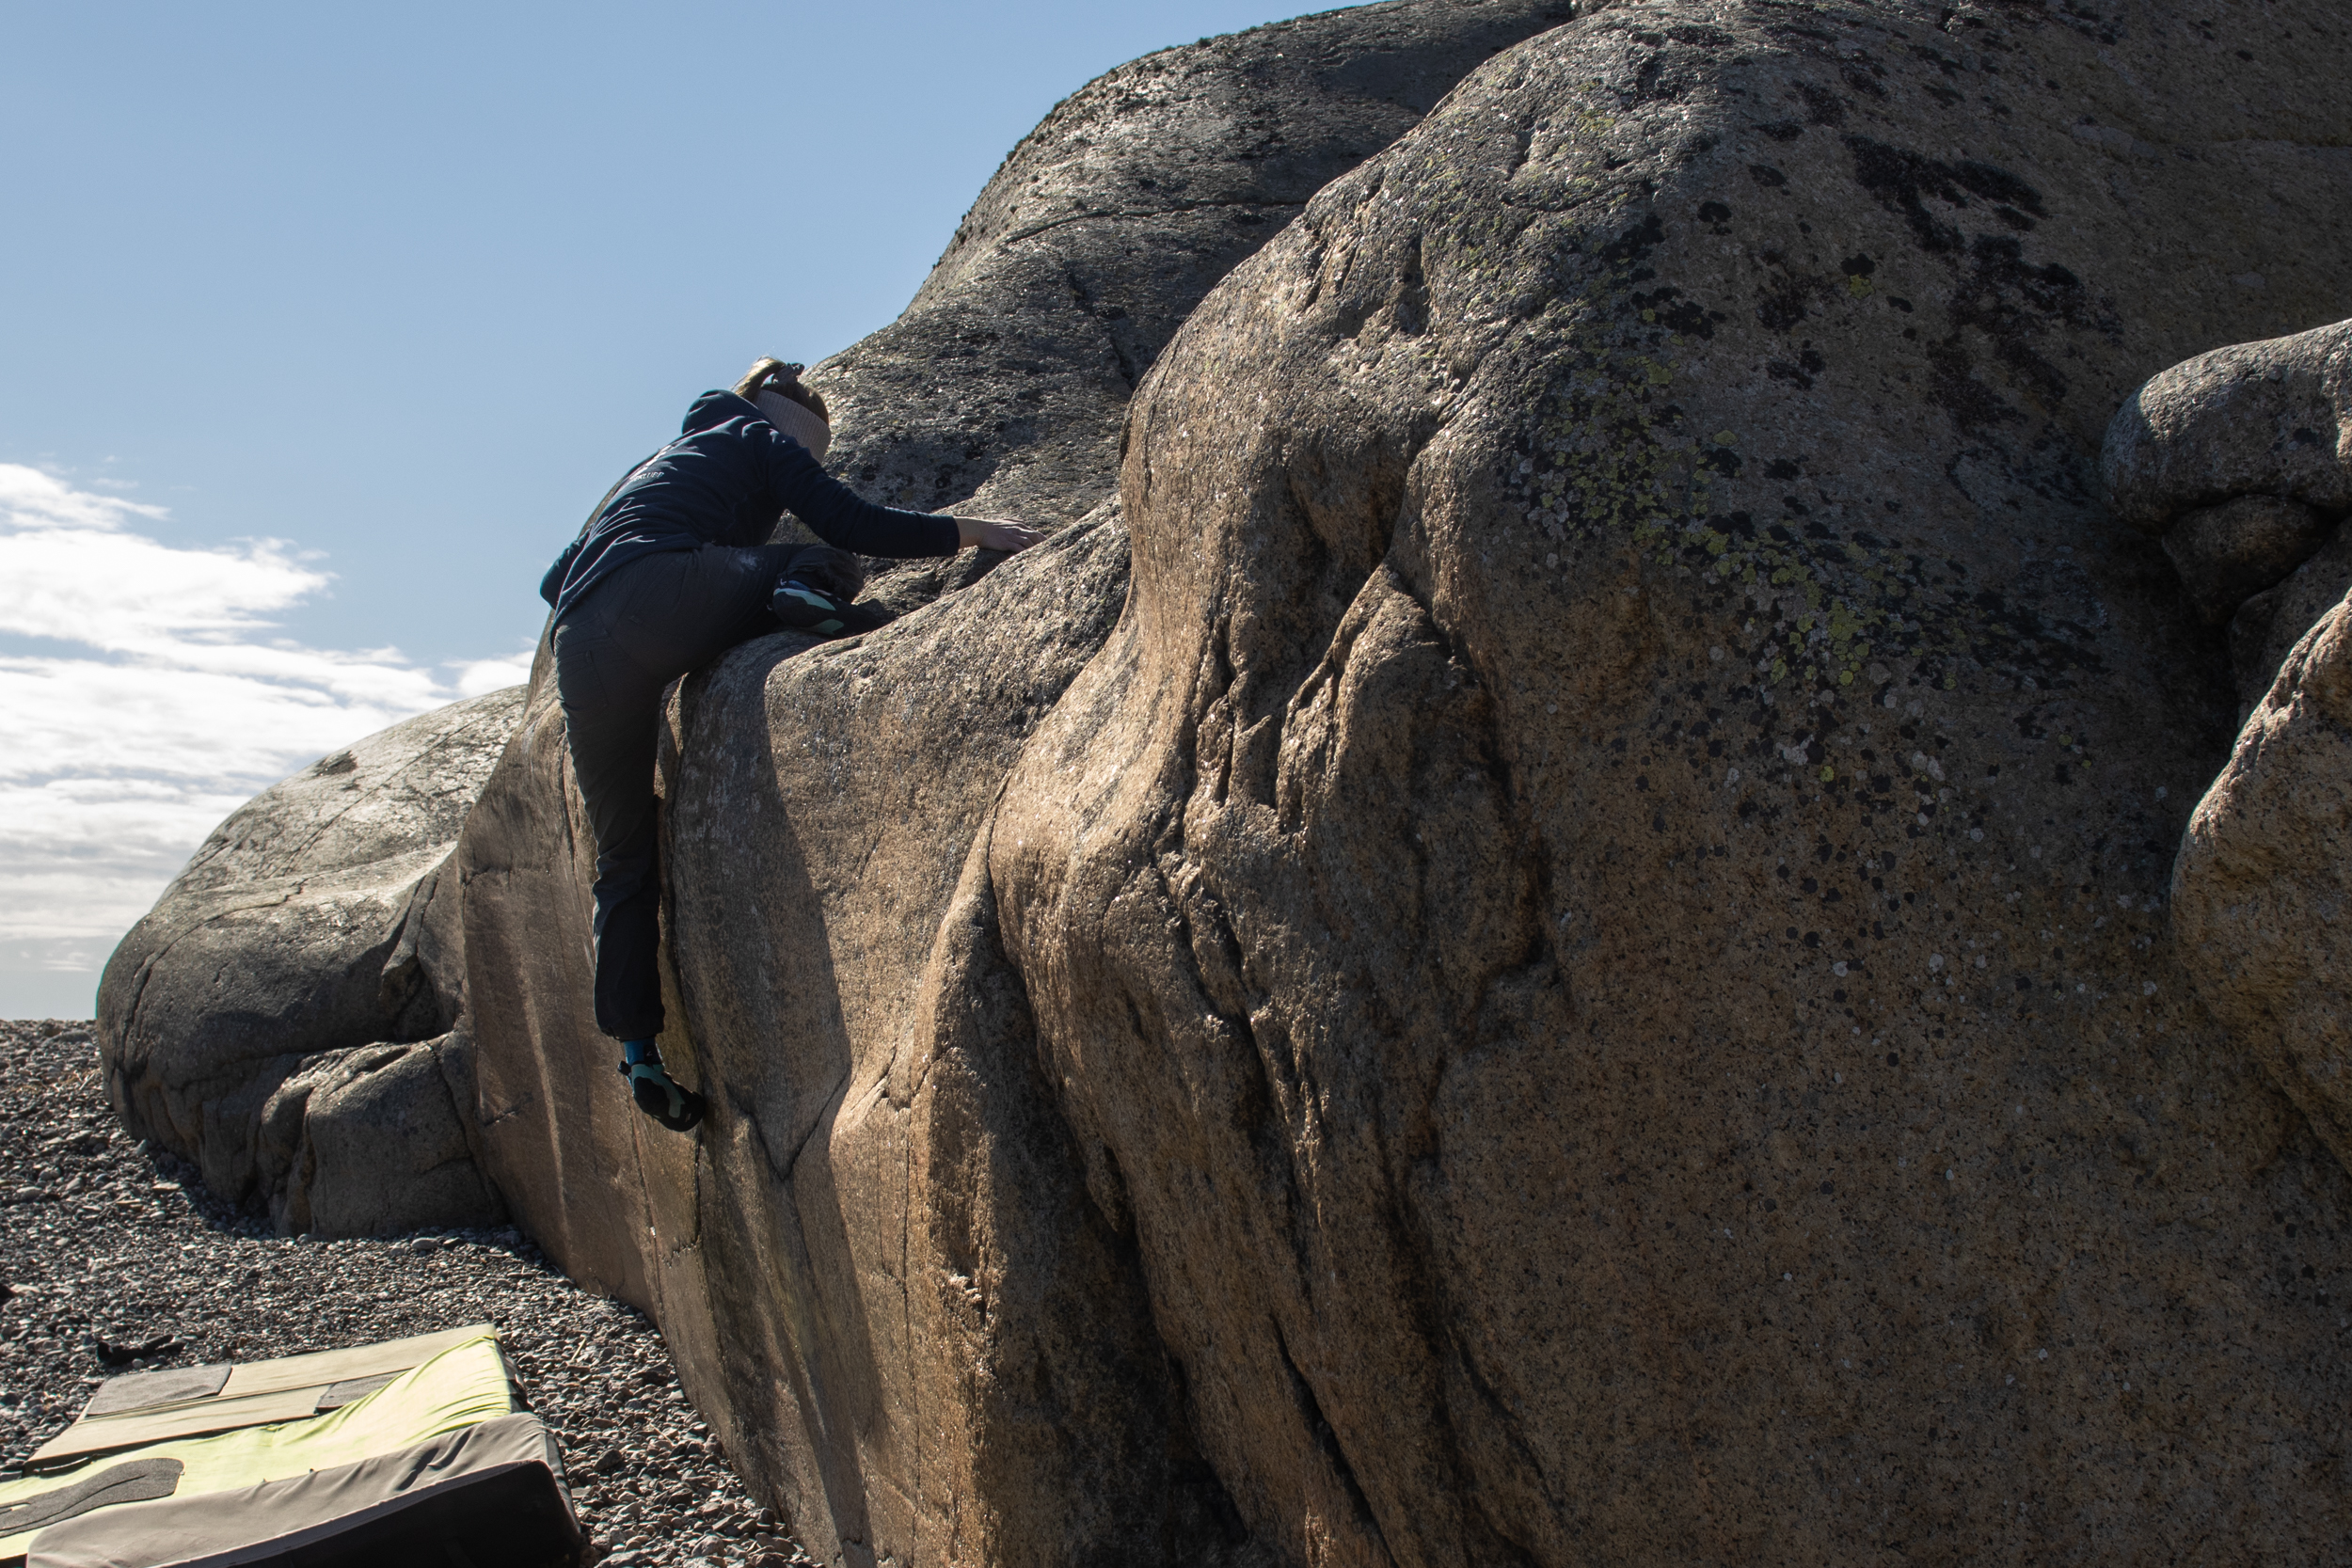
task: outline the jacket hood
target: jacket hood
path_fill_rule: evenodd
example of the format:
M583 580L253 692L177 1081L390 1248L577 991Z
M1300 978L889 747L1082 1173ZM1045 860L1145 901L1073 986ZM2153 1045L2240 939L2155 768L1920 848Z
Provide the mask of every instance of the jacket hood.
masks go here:
M762 420L766 417L749 401L730 391L713 389L701 394L690 407L681 424L681 435L691 435L713 428L728 420L739 419Z

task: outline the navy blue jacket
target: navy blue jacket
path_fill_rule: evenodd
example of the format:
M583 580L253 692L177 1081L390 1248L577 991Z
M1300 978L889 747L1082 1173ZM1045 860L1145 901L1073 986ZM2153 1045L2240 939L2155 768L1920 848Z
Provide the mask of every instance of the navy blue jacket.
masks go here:
M543 578L539 591L561 617L597 581L643 555L712 546L755 546L767 543L780 515L787 508L832 546L865 555L900 558L953 555L961 535L953 518L886 508L865 500L825 472L808 450L770 424L752 403L730 392L713 390L697 397L683 421L681 435L636 467L615 489Z

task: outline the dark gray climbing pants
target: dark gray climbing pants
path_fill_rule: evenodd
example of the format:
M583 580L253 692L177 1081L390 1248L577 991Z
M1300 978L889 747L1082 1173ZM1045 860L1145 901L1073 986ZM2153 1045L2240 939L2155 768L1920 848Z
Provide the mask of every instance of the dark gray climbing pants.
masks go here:
M781 630L768 602L780 578L788 575L848 600L864 580L856 557L825 546L774 545L754 547L709 546L651 555L633 561L598 583L557 623L552 640L557 680L573 767L593 827L598 853L595 889L595 1010L598 1029L616 1039L651 1038L664 1022L659 969L660 894L655 782L659 725L664 692L671 683L745 640Z

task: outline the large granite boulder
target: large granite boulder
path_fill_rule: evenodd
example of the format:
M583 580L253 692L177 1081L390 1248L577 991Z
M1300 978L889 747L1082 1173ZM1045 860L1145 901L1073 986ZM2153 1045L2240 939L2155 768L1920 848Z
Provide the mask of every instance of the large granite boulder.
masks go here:
M197 1163L216 1194L267 1207L282 1231L349 1235L494 1222L503 1210L472 1157L471 1050L462 1023L464 973L452 854L460 826L520 716L525 689L516 687L424 714L355 743L262 793L226 820L109 958L98 994L100 1038L110 1096L127 1129Z
M810 1546L838 1559L1184 1561L1246 1536L1216 1478L1189 1444L1181 1378L1153 1334L1132 1237L1097 1212L1027 1031L1020 980L1004 967L974 846L1025 738L1107 634L1124 599L1127 543L1111 493L1126 396L1198 297L1331 177L1391 141L1473 66L1565 16L1558 4L1412 2L1311 19L1150 57L1077 93L1008 160L907 320L810 373L837 409L835 468L881 498L1070 521L1052 542L982 577L983 561L884 573L877 590L914 613L861 641L813 649L791 636L750 643L680 689L664 784L675 995L665 1055L718 1101L699 1142L666 1136L630 1111L587 1011L588 837L566 778L561 714L543 684L461 843L470 1003L482 1043L482 1119L494 1172L518 1215L574 1275L655 1309L699 1402L755 1485L787 1508Z
M1103 1210L1133 1227L1160 1338L1184 1370L1197 1440L1255 1532L1298 1560L1817 1561L2168 1559L2191 1540L2217 1560L2324 1560L2352 1521L2340 1465L2346 1173L2193 994L2164 918L2171 847L2235 727L2225 654L2156 546L2098 505L2101 433L2132 387L2190 351L2344 314L2346 36L2320 4L2233 13L2226 36L2176 7L1657 5L1605 9L1497 60L1386 154L1338 182L1189 318L1130 413L1123 481L1134 583L1121 626L1035 736L986 832L999 927Z
M749 647L680 689L666 775L675 1023L664 1048L715 1100L695 1141L630 1119L584 1021L582 855L551 722L530 725L467 829L465 912L494 1163L519 1211L579 1271L654 1304L728 1448L833 1560L1036 1560L1248 1550L1293 1561L1852 1560L1903 1555L2325 1557L2349 1522L2336 1444L2345 1172L2193 994L2164 918L2170 849L2235 727L2228 651L2161 547L2098 502L2100 436L2131 388L2193 352L2345 314L2344 41L2320 5L2274 5L2207 41L2189 12L2150 4L2097 20L2043 7L1652 4L1599 9L1481 68L1393 148L1334 182L1190 313L1126 419L1120 510L850 648ZM1111 588L1123 532L1134 577L1115 630L1087 657Z
M1315 18L1138 62L1078 95L1010 158L904 324L811 375L841 407L845 470L877 495L1065 520L1026 556L882 576L905 619L856 641L757 641L676 689L662 765L672 1065L713 1101L692 1138L633 1114L587 1014L588 840L544 670L455 851L478 1156L518 1218L580 1277L654 1309L726 1451L830 1562L2326 1560L2352 1526L2341 1451L2346 1177L2333 956L2344 639L2328 477L2296 436L2267 467L2165 368L2352 313L2346 36L2322 0L2207 14L2177 4L1647 2L1580 8L1420 0ZM1138 195L1163 166L1269 223L1215 228L1214 203ZM365 1111L363 1060L284 1085ZM2277 672L2232 761L2247 670ZM1249 115L1295 138L1288 165L1233 128ZM2272 424L2306 386L2240 389ZM2242 454L2219 478L2184 442Z

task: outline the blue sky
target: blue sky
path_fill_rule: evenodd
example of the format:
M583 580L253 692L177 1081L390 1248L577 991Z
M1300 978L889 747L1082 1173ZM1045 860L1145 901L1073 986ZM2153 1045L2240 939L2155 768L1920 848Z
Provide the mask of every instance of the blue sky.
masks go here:
M103 956L228 807L319 753L406 713L507 679L541 625L536 577L614 475L670 431L686 401L767 351L813 362L893 319L1006 151L1060 98L1104 70L1151 50L1314 8L1235 0L1058 0L1023 5L868 4L44 6L0 0L0 189L8 193L9 243L0 250L0 715L13 741L0 766L0 1016L86 1016Z

